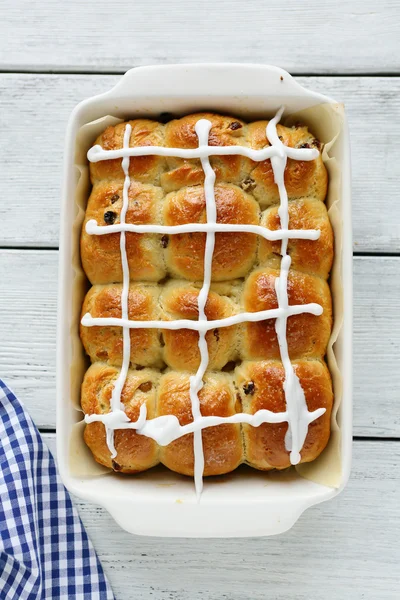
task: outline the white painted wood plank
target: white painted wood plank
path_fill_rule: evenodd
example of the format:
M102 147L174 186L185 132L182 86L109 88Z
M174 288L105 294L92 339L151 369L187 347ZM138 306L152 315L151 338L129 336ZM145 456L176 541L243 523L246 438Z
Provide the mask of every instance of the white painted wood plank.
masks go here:
M34 419L39 426L53 429L55 422L55 383L56 311L57 251L1 250L0 255L0 280L1 284L0 305L1 338L0 345L0 373L29 408ZM400 295L400 258L367 257L356 257L354 261L355 279L355 346L354 351L355 435L400 436L400 412L394 408L398 405L398 391L400 387L400 323L398 317L398 299Z
M59 209L64 134L68 117L73 107L82 99L107 90L118 80L119 76L64 75L60 76L4 75L0 76L0 124L2 135L0 146L0 163L3 167L8 201L0 203L0 246L29 246L56 247L58 243ZM348 112L352 138L354 211L354 249L365 252L400 252L400 213L397 200L398 193L397 182L400 177L400 164L391 148L395 148L400 134L400 78L360 78L307 77L298 79L304 85L345 102Z
M280 536L265 538L198 540L137 537L126 533L118 527L104 510L76 499L79 512L107 573L117 598L141 600L230 600L308 600L318 598L326 600L397 600L400 583L400 573L398 566L400 559L400 476L398 466L400 459L400 442L381 442L359 441L354 443L354 458L351 480L343 493L333 500L309 509L289 532ZM54 436L45 436L52 450L55 445Z
M2 250L0 256L0 377L5 380L19 398L28 408L38 427L55 428L55 363L56 341L57 267L58 252L44 251L6 251Z
M374 0L337 0L334 4L312 0L305 3L294 0L271 0L267 2L248 2L244 5L240 0L204 0L200 2L189 0L183 4L180 0L159 1L99 0L93 2L46 0L36 3L25 0L5 0L2 4L2 34L0 38L0 65L2 69L69 70L123 71L132 66L156 63L191 62L266 62L279 65L298 73L325 73L392 72L400 69L398 49L398 1L384 0L378 3Z
M0 75L0 126L3 133L0 145L0 163L7 181L7 196L12 200L12 204L1 202L0 207L0 217L2 224L0 238L0 246L43 246L58 247L59 215L64 139L68 118L73 107L81 100L89 96L105 91L114 85L115 77L88 78L84 76L66 76L62 78L54 76Z

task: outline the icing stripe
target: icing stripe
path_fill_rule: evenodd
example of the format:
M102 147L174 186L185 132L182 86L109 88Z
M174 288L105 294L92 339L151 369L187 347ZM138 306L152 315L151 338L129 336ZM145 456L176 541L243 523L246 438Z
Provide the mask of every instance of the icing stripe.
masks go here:
M130 362L130 329L127 327L123 327L123 360L121 370L113 388L110 405L112 412L121 412L121 395L126 379ZM120 235L120 248L123 276L123 283L121 295L121 310L123 319L128 321L128 301L130 276L126 248L126 237L123 230ZM129 190L130 186L129 167L129 158L122 159L122 166L125 176L123 190L123 203L120 216L121 224L124 224L129 203ZM111 458L115 458L117 454L114 443L114 429L106 426L106 433L107 443L111 453ZM131 132L131 127L128 123L125 128L123 144L128 149Z
M201 431L206 428L216 426L223 424L235 424L244 423L257 427L264 423L283 423L288 421L288 411L277 413L264 409L258 410L255 414L241 413L237 413L228 417L212 416L200 416L194 421L186 425L182 426L175 415L168 415L160 416L150 420L146 420L146 414L145 405L142 405L139 417L137 421L129 421L125 414L126 421L120 422L121 414L112 412L103 415L95 414L87 415L86 422L103 422L107 427L119 429L132 429L136 430L138 434L151 438L156 441L159 445L164 446L187 434ZM325 409L320 408L312 412L308 413L308 421L312 422L324 413Z
M301 459L300 452L302 448L307 434L309 422L309 413L304 392L291 362L288 350L287 333L288 306L288 275L291 263L291 257L287 254L288 238L283 236L281 244L281 269L280 276L274 281L279 308L283 308L283 315L276 319L275 328L277 335L280 350L280 354L285 373L284 388L288 419L288 430L285 437L286 448L290 453L291 464L298 464ZM282 107L267 125L266 134L269 141L278 151L276 155L271 158L271 165L273 170L275 183L278 187L280 202L278 212L282 229L287 230L289 225L288 196L284 181L284 176L288 154L284 145L279 138L276 127L283 113L284 107Z
M276 145L259 150L252 149L242 146L213 146L203 145L194 149L168 148L160 146L141 146L111 150L104 150L99 144L91 148L88 152L87 157L89 161L94 163L106 160L127 158L128 157L149 156L158 155L156 156L173 157L191 159L206 158L212 156L220 156L241 155L257 162L263 161L279 155L279 150ZM286 156L292 159L309 161L317 158L319 154L318 149L300 149L285 147Z
M320 236L320 230L302 230L294 229L290 230L286 229L270 230L265 227L251 224L191 223L174 226L150 225L138 225L129 223L99 226L93 218L87 222L85 227L86 231L89 235L107 235L113 233L121 233L122 231L136 233L145 233L168 234L170 235L188 233L207 232L237 232L252 233L258 235L270 241L278 241L284 239L306 239L316 241Z
M281 317L285 315L290 316L308 313L318 316L322 315L322 309L321 305L314 303L300 305L291 305L284 309L283 307L255 312L245 312L220 319L203 321L195 321L187 319L179 319L171 321L158 320L140 321L134 321L112 317L92 317L89 312L83 316L81 321L82 325L87 327L98 326L112 326L127 327L131 329L149 328L158 328L171 330L188 329L206 332L215 328L221 328L235 325L246 322L254 322Z
M208 346L205 337L207 331L200 329L198 345L200 353L200 364L195 376L190 376L190 395L193 419L198 421L201 417L199 393L203 386L203 378L209 362ZM198 299L199 323L207 321L205 310L211 283L212 263L215 244L215 229L207 231L206 238L204 264L203 285L199 293ZM201 157L201 164L205 174L204 189L206 208L206 219L208 224L215 225L217 218L217 214L214 190L216 175L210 164L209 157ZM197 498L199 498L203 488L204 456L201 430L195 428L194 433L194 479ZM202 119L196 123L195 128L199 143L199 147L206 145L211 127L210 121Z

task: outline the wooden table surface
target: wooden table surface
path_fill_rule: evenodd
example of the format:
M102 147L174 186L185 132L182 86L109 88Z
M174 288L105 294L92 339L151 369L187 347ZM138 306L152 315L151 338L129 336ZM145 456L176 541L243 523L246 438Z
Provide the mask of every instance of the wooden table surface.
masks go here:
M400 410L400 311L400 216L398 143L400 132L400 4L398 0L336 0L335 4L313 0L306 2L291 1L177 0L60 1L0 0L0 158L2 187L0 209L0 374L26 404L51 448L55 450L55 376L57 265L61 167L66 121L73 107L84 98L109 89L126 69L138 65L191 62L241 61L276 64L296 75L302 84L346 103L352 140L353 173L355 306L354 383L354 464L350 484L338 498L307 511L291 531L279 537L234 540L192 540L133 537L119 529L103 509L76 500L79 511L98 552L118 599L157 600L295 600L398 599L400 594Z

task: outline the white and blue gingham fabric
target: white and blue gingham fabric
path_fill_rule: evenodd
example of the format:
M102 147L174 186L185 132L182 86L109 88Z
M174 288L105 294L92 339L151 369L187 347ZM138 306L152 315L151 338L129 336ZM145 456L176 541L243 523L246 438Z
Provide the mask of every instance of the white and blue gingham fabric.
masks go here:
M62 599L113 600L114 596L92 545L68 494L59 477L53 458L30 417L14 395L0 379L0 600L55 600Z

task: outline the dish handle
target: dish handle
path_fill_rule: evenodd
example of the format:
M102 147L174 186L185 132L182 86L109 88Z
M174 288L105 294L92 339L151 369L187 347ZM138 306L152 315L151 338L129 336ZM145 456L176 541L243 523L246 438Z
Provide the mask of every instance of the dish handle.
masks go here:
M237 96L238 90L238 80L244 95L248 96L264 94L269 97L286 95L290 97L307 96L315 97L319 95L304 88L285 70L275 66L256 64L234 64L212 63L210 64L192 64L158 65L132 68L125 73L112 90L103 95L103 98L108 95L121 98L133 98L139 89L141 96L156 97L164 96L167 88L170 96L172 89L175 97L187 97L205 94L203 82L207 81L206 90L212 89L212 96Z

